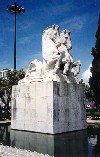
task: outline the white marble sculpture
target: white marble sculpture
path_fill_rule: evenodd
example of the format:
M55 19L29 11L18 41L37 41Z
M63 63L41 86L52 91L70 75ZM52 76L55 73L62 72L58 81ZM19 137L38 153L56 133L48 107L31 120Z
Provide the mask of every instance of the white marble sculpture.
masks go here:
M43 133L50 134L56 134L73 131L78 130L87 129L86 116L86 112L84 98L84 84L78 81L76 77L80 70L80 61L75 62L69 52L72 47L71 43L70 34L68 30L59 31L59 26L54 25L45 29L42 36L42 52L43 60L42 62L36 59L30 63L26 72L25 78L19 81L18 85L14 85L12 88L12 105L11 128L13 129Z
M67 30L59 31L59 26L57 25L53 25L48 27L43 31L42 40L42 49L43 63L40 61L36 59L34 60L30 63L28 68L24 79L20 80L18 84L26 84L34 82L39 82L56 81L60 82L63 81L67 81L68 83L73 82L78 83L78 81L76 78L76 77L80 70L80 61L78 61L74 62L73 57L70 55L69 50L72 48L70 36L70 31Z

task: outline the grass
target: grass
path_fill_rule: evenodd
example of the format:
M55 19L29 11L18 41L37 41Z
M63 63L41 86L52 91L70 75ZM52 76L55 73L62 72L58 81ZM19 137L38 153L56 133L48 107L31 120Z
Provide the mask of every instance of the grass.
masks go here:
M94 117L100 117L100 111L91 110L90 112L86 112L86 117L88 118L89 117L93 118Z

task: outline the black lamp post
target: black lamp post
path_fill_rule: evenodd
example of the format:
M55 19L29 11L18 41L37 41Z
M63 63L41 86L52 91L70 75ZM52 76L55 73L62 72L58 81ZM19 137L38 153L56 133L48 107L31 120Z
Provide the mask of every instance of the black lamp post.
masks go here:
M8 5L7 10L8 11L13 14L14 14L15 18L15 30L14 43L14 69L16 69L16 15L22 14L26 11L25 10L23 7L17 6L17 2L15 0L14 5Z

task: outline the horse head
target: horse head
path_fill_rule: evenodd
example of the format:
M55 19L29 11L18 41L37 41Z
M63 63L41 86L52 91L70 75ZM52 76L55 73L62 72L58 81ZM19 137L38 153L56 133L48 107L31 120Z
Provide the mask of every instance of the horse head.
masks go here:
M70 31L69 31L65 29L66 30L63 30L60 34L60 40L61 44L65 45L67 49L68 50L72 49L71 41L70 36Z
M59 26L57 25L53 25L48 27L43 31L43 37L42 35L43 39L46 38L44 39L49 38L52 39L50 40L56 41L56 39L59 35Z

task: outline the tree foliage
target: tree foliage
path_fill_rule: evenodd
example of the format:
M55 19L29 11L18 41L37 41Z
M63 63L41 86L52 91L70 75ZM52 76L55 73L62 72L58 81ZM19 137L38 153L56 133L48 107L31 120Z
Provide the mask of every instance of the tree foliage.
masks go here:
M98 28L96 34L96 41L95 48L92 48L91 54L92 54L94 58L93 57L92 65L91 69L92 77L91 76L89 82L91 90L93 90L94 94L94 97L97 108L100 108L100 17L99 15Z
M7 95L11 95L12 87L13 85L17 85L19 80L23 78L24 78L25 74L26 73L22 70L16 71L18 70L12 70L14 71L8 70L5 78L1 77L0 80L0 98L2 98L5 92L5 90Z
M93 89L92 91L89 85L86 85L85 88L85 93L86 99L87 99L91 102L95 101L94 100L94 94Z
M18 70L12 70L14 71L8 70L6 74L6 77L5 78L1 77L0 80L0 97L5 106L4 105L4 110L6 110L6 114L8 114L10 108L9 103L11 101L11 97L12 87L13 85L17 85L19 80L23 78L24 78L25 74L26 73L22 70L16 71ZM6 95L6 100L5 97L5 93Z

